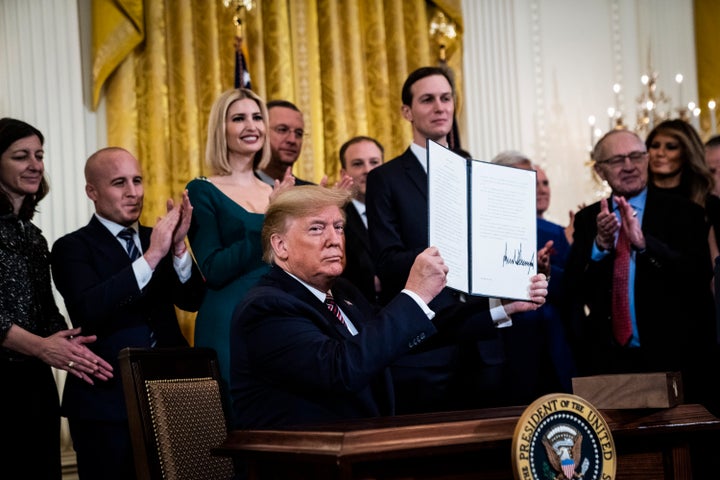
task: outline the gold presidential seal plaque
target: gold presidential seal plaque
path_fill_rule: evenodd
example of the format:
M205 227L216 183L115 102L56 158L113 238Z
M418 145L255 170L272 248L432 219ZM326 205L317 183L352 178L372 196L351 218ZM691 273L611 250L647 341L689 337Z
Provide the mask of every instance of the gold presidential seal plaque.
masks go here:
M601 414L589 403L581 397L568 394L549 394L538 399L525 409L515 428L512 444L513 469L516 480L614 480L616 471L616 453L611 431Z

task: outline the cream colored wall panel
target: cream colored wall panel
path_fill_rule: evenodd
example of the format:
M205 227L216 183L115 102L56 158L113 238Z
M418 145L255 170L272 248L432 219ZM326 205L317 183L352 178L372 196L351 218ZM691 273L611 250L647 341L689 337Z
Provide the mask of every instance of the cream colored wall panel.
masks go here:
M34 219L51 244L54 240L88 221L91 209L84 193L82 170L89 148L95 149L97 138L87 138L88 132L96 132L95 113L88 113L83 102L83 81L77 0L5 0L0 3L0 52L0 115L19 118L39 128L46 137L46 169L51 187L50 193L40 204L40 212Z

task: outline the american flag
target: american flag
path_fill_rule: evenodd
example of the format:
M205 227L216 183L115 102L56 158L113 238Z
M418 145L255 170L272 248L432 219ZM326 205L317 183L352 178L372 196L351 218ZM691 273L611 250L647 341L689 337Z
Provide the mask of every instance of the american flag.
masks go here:
M561 459L561 466L564 474L567 479L572 479L574 475L575 469L575 463L573 459L569 458Z
M241 37L237 37L236 40L235 65L234 88L244 88L251 89L251 79L247 62L248 55Z

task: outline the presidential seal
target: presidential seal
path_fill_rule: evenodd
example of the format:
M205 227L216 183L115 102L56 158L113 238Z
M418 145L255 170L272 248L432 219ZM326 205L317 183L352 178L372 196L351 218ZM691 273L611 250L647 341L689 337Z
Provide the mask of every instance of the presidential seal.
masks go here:
M550 394L537 399L524 411L515 428L512 444L512 457L515 480L614 480L616 471L616 453L610 429L602 416L590 403L578 396L567 394Z

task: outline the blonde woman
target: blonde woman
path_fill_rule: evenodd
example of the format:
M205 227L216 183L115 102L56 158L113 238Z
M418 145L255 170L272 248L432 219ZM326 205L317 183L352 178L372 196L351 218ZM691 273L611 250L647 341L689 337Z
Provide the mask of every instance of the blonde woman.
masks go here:
M206 280L207 293L196 319L194 345L210 347L217 351L221 373L226 387L229 380L229 341L230 323L234 309L246 292L270 267L263 262L260 232L271 195L294 185L294 179L289 170L281 182L276 180L274 188L262 182L254 173L257 168L263 168L270 159L270 146L267 140L268 117L265 102L253 92L246 89L233 89L224 92L215 102L210 113L206 151L206 161L214 173L208 177L199 177L189 182L187 188L194 208L192 222L188 236L193 253Z

